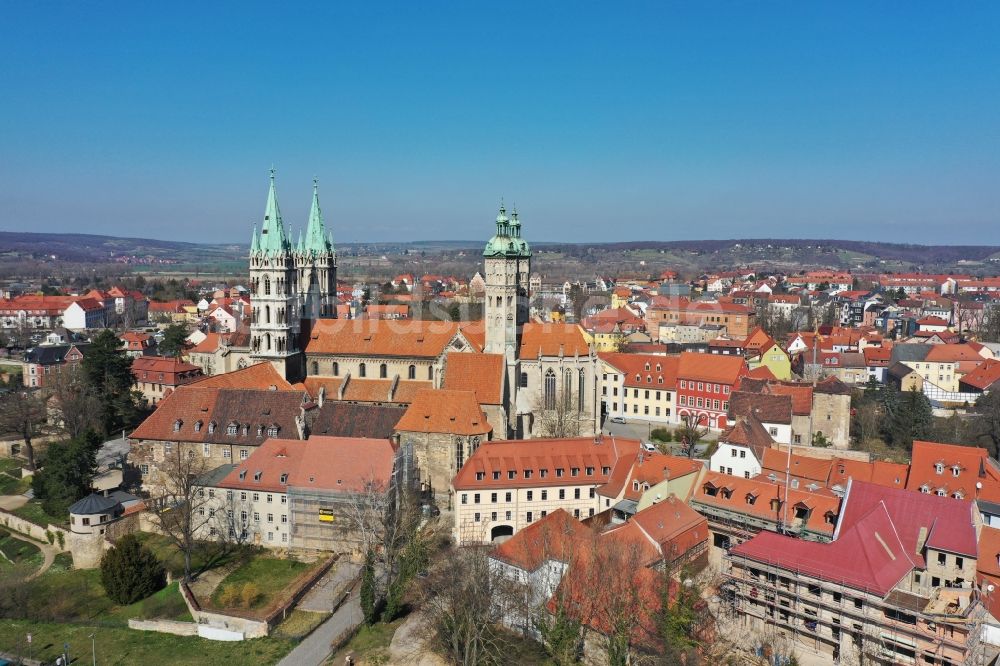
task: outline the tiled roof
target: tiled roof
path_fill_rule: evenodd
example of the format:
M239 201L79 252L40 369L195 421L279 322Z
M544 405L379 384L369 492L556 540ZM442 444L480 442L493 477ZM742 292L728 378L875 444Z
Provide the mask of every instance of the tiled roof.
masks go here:
M605 484L617 470L624 468L622 476L626 476L639 449L639 441L634 439L579 437L560 439L494 440L483 444L471 455L452 483L456 490L549 486ZM524 470L531 470L531 478L525 478ZM593 468L591 475L586 474L588 466ZM483 474L482 480L476 480L477 473ZM579 471L575 477L572 473L573 467ZM611 474L605 473L604 468L610 468ZM509 478L509 472L514 472L514 479ZM493 479L494 472L498 472L498 479Z
M305 440L269 438L247 458L234 468L217 486L226 488L287 493L289 488L316 491L351 493L363 490L370 482L388 487L393 469L394 450L389 440L346 437L331 437L315 436Z
M761 423L792 424L792 397L788 395L781 395L752 393L744 391L736 391L731 395L730 404L730 411L734 416L745 418L753 414Z
M951 362L972 361L977 363L982 363L985 359L976 349L964 344L946 344L942 345L930 345L930 349L923 360L926 362Z
M625 484L625 498L638 501L643 494L645 485L651 487L665 480L679 478L700 472L705 467L701 462L690 458L668 455L656 452L648 452L640 450L634 462L628 472L628 477Z
M368 319L347 320L343 319L321 319L313 323L305 349L308 354L329 354L359 356L403 357L435 359L445 352L447 345L460 333L464 325L460 323L435 321ZM478 342L469 338L470 345L478 346Z
M846 490L849 479L873 483L892 488L905 488L909 470L909 465L884 461L868 462L843 458L835 458L831 467L828 482L828 487Z
M986 359L979 367L961 377L961 383L980 390L984 391L988 389L1000 380L1000 361L990 359Z
M309 425L311 436L323 435L383 439L391 437L395 432L397 423L404 413L404 408L396 406L360 404L332 401L326 401L323 405L310 412L311 420Z
M759 462L764 460L764 452L774 445L773 439L757 418L751 415L740 420L720 436L721 442L743 446L751 449Z
M526 571L534 571L546 561L553 560L569 564L574 558L574 553L582 550L587 541L593 538L592 530L576 519L565 510L560 508L550 512L546 517L531 524L518 532L512 537L495 548L491 556Z
M142 422L131 435L132 440L142 440L228 443L253 445L263 443L269 427L277 427L279 436L298 437L295 417L301 414L306 394L298 391L276 391L215 388L191 384L179 387L161 401L154 412ZM237 425L237 435L228 434L228 427L231 423ZM214 422L214 429L209 427Z
M530 322L523 325L519 355L520 359L533 359L539 356L560 356L572 357L575 355L583 357L589 355L590 349L584 337L582 329L577 324L547 323Z
M325 392L325 399L358 402L407 404L412 402L418 391L433 388L433 382L428 380L403 380L351 377L344 392L343 397L339 397L339 392L345 381L345 377L333 377L311 376L306 378L302 384L314 399L318 399L321 387Z
M455 353L447 354L443 389L474 391L480 404L503 405L503 394L505 363L503 355L497 354Z
M677 377L683 379L716 382L724 384L735 385L741 376L745 375L747 371L745 360L741 357L691 352L684 352L680 354L677 372Z
M276 390L283 391L293 390L292 386L269 362L263 362L227 373L209 376L199 380L195 383L200 387L207 387L238 389Z
M779 483L783 483L787 465L792 478L812 481L821 486L826 486L832 465L831 460L792 454L789 461L788 451L773 448L765 450L764 459L761 464L762 468L762 476L772 472L777 475Z
M782 504L786 498L789 503L788 518L794 516L793 506L801 504L811 509L806 525L809 530L818 533L833 534L835 525L827 520L827 513L834 517L839 513L840 499L836 496L813 493L798 489L785 488L781 485L762 479L746 479L708 470L692 496L690 501L775 522L783 521L786 513ZM710 486L721 491L714 495L709 495L707 490ZM729 493L728 497L722 494L721 489L726 489ZM754 501L749 503L751 496Z
M221 342L221 334L213 332L209 332L204 339L187 352L190 353L213 353L218 349Z
M492 431L492 427L488 422L475 393L471 391L463 391L440 389L425 389L418 392L396 427L400 431L428 433L444 433L458 435L484 435Z
M754 379L762 379L768 381L778 380L777 378L768 366L762 365L748 372L747 377Z
M663 356L651 354L614 353L599 353L600 358L623 374L625 386L631 388L650 388L664 390L676 390L677 371L679 360L677 356Z
M1000 484L1000 474L990 462L986 449L976 447L915 440L912 447L910 471L906 487L912 491L919 491L925 486L932 494L941 489L948 495L954 495L957 491L965 498L976 498L976 484L980 482L991 486ZM942 472L938 475L937 467L940 463Z
M659 559L674 560L682 556L693 548L707 541L709 534L706 519L675 496L672 495L636 513L629 522L640 528L648 539L657 545ZM612 533L608 533L608 538L613 538Z
M142 356L134 359L131 366L133 374L140 372L175 373L196 372L200 372L200 368L196 366L173 357L147 356Z

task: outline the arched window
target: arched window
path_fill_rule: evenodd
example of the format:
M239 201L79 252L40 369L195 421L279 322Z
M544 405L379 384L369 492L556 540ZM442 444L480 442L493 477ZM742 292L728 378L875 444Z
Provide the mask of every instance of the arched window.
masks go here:
M339 363L337 362L333 362L332 367L332 372L333 376L339 376Z
M428 367L427 379L431 381L434 379L434 369L431 365L431 367Z
M359 365L358 374L359 372L359 377L363 378L366 377L366 367L365 363L360 363Z
M319 373L319 365L317 361L313 361L311 367L311 374L314 375L318 375Z
M578 382L578 407L577 405L578 412L583 412L585 403L585 386L586 378L585 371L582 367L578 372L579 377Z
M387 364L383 363L381 363L379 369L379 377L385 379L383 378L387 378Z
M416 370L415 365L409 365L408 368L408 379L413 380L415 380L416 374Z
M552 369L546 370L544 381L544 408L548 410L554 409L556 405L556 379L555 374Z
M566 369L564 373L563 394L564 408L567 410L571 408L572 404L572 391L573 375L572 370Z
M216 424L213 420L212 422L210 422L208 426L208 430L209 434L213 434L215 432L216 428Z
M264 295L270 295L271 291L271 285L269 276L265 275L264 278Z
M272 349L271 340L271 333L266 333L265 336L266 350L270 350Z

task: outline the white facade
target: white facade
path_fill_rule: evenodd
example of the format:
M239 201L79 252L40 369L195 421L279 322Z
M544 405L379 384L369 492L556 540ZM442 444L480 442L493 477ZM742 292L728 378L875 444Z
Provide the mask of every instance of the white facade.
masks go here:
M761 473L761 464L750 447L720 442L716 451L710 459L710 470L730 475L750 479Z

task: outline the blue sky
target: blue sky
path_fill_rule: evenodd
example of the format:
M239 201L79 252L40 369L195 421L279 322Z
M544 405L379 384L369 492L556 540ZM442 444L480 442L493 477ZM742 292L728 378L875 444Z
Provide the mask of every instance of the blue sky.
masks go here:
M517 203L528 239L572 242L754 237L841 238L938 243L1000 244L1000 5L993 3L844 3L778 2L602 3L266 3L6 2L0 36L0 230L69 231L215 242L248 240L250 226L262 216L269 166L276 166L282 214L293 230L305 224L313 175L319 176L325 215L339 241L487 238L500 196Z

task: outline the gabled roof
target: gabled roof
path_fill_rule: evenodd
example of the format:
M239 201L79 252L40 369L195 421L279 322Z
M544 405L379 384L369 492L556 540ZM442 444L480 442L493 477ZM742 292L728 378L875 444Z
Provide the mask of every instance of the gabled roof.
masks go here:
M202 388L219 388L293 391L292 385L277 371L271 363L263 362L227 373L209 376L198 380L193 383Z
M461 390L474 392L480 404L501 405L504 400L503 394L504 384L505 362L502 354L478 354L454 352L447 355L443 388L451 390Z
M875 594L883 597L911 571L915 564L900 539L884 505L879 504L868 508L849 528L843 529L832 543L822 543L793 538L768 531L761 532L748 541L734 547L730 552L735 557L743 557Z
M845 491L850 480L863 481L893 488L905 488L909 471L909 465L884 461L867 462L843 458L835 458L832 462L828 484L832 488L838 488Z
M467 328L465 323L413 320L354 319L321 319L314 322L305 349L308 354L334 354L339 355L436 359L444 352L449 344ZM476 348L479 343L465 335L466 340ZM469 324L468 329L476 328Z
M312 419L309 427L312 436L327 435L333 436L378 439L388 439L395 433L396 425L405 411L402 407L386 405L359 404L333 401L327 401L311 413Z
M665 480L679 478L700 472L705 466L700 462L690 458L640 450L629 472L625 487L625 498L639 501L646 485L651 487ZM637 482L639 486L639 490L634 489Z
M996 382L1000 381L1000 361L992 359L987 359L977 368L961 377L961 383L977 389L983 391L991 388Z
M977 483L991 486L1000 485L1000 474L991 462L986 449L970 446L915 440L912 447L910 471L906 488L912 491L919 491L925 487L933 494L942 489L949 495L954 495L956 491L966 498L973 498L977 496ZM941 473L936 472L941 465Z
M677 369L680 360L675 356L665 356L650 354L612 353L599 353L601 359L623 374L625 386L631 388L643 388L665 390L676 390Z
M740 377L746 374L747 370L746 362L742 357L691 352L682 352L679 357L677 377L681 379L715 382L732 385L736 384Z
M522 359L534 359L540 355L544 357L555 357L561 355L566 357L581 356L589 356L590 350L581 328L575 324L529 322L523 326L520 347L518 356Z
M730 411L734 416L744 418L753 415L762 423L792 424L792 397L788 395L780 395L751 393L743 391L736 391L731 395L730 404Z
M537 570L545 561L554 560L568 564L574 557L574 553L582 550L587 541L593 538L592 530L563 509L559 508L552 511L545 517L529 525L495 548L491 557L529 572Z
M841 534L850 529L877 505L884 505L908 554L920 566L924 566L923 557L919 547L923 535L927 535L924 544L928 547L973 557L977 555L976 542L977 538L974 520L974 502L970 500L961 500L908 490L889 488L875 484L852 480L845 497L838 530Z
M759 462L763 461L765 451L771 448L774 444L774 440L756 417L751 415L740 420L720 436L720 442L747 447L751 449Z
M442 389L423 389L418 392L395 428L399 431L429 433L444 433L456 435L485 435L492 431L492 427L488 422L474 392Z
M788 455L788 451L775 448L769 448L764 451L764 458L761 463L762 470L761 474L776 473L779 483L783 483L787 467L792 478L805 479L816 483L821 486L826 486L832 465L832 460L809 457L796 454Z

